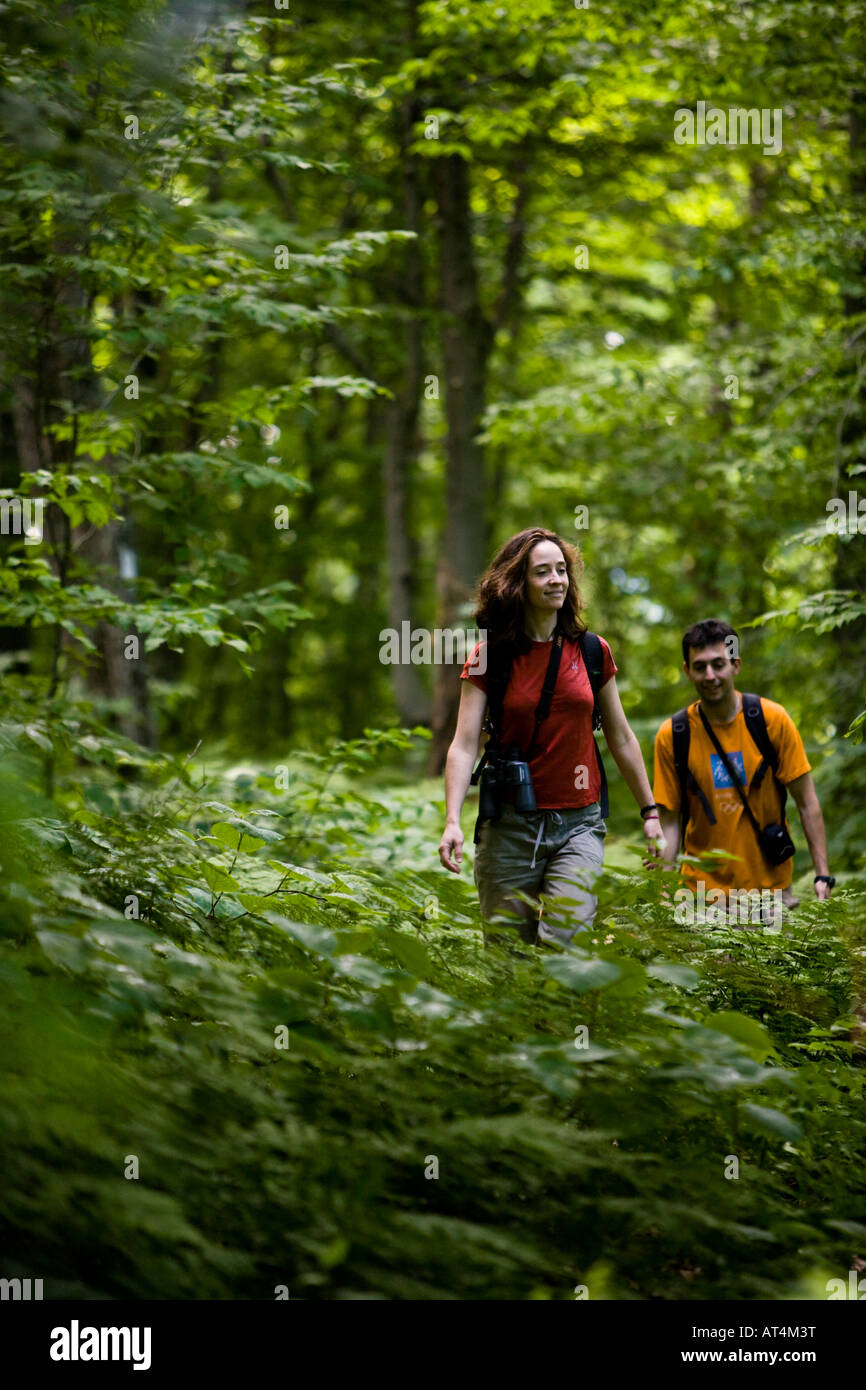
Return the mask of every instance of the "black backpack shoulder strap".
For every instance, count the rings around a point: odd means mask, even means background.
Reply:
[[[688,707],[684,707],[675,713],[672,719],[673,758],[680,788],[680,810],[687,806],[688,796],[688,760],[690,744],[690,729]]]
[[[700,801],[710,824],[716,824],[716,818],[706,797],[690,770],[688,764],[690,742],[689,705],[676,712],[672,719],[673,749],[674,761],[680,788],[680,802],[681,850],[685,843],[685,834],[689,819],[689,794],[695,794]]]
[[[470,785],[474,786],[478,784],[484,768],[500,745],[505,695],[509,679],[513,654],[504,644],[487,644],[487,709],[483,730],[489,735],[477,765],[470,776]],[[478,844],[481,819],[480,814],[475,822],[474,842]]]
[[[488,643],[487,654],[487,705],[483,728],[488,736],[482,755],[470,778],[470,785],[477,785],[483,769],[489,759],[501,742],[501,732],[504,709],[504,700],[511,669],[511,656],[501,644],[497,646]]]
[[[778,763],[778,754],[770,739],[760,697],[753,693],[743,693],[741,698],[746,727],[753,741],[761,754],[762,761],[755,773],[749,791],[755,790],[759,787],[768,767],[772,769],[780,797],[783,818],[787,796],[786,788],[776,775]]]
[[[760,697],[752,693],[742,693],[742,706],[747,728],[752,738],[768,765],[775,768],[779,758],[770,740]]]
[[[604,656],[601,641],[598,635],[587,630],[579,634],[578,644],[590,682],[593,696],[592,730],[600,730],[602,726],[602,718],[598,700],[598,694],[602,684],[604,668]],[[602,817],[606,819],[609,815],[609,794],[605,768],[598,742],[593,738],[601,781],[600,796],[600,809]]]
[[[583,631],[579,637],[579,646],[590,681],[594,699],[593,714],[593,729],[601,729],[601,714],[598,702],[598,693],[601,687],[604,667],[604,656],[601,641],[598,635],[589,631]]]
[[[513,653],[502,643],[488,645],[487,662],[487,687],[488,707],[485,727],[497,744],[501,739],[501,732],[505,695],[510,675]]]

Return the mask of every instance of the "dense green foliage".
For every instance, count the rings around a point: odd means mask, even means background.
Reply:
[[[0,960],[4,1070],[2,1245],[7,1271],[40,1270],[52,1295],[271,1298],[280,1285],[294,1298],[569,1298],[584,1284],[590,1298],[824,1298],[827,1278],[842,1277],[866,1248],[864,1076],[852,1009],[864,997],[863,894],[848,893],[801,910],[791,933],[677,927],[649,874],[608,867],[594,939],[583,949],[515,955],[500,946],[482,950],[473,888],[431,866],[440,809],[384,773],[373,791],[360,780],[408,740],[391,733],[335,747],[327,757],[291,759],[287,791],[275,795],[273,775],[245,767],[220,775],[168,764],[147,791],[103,777],[85,783],[70,819],[39,803],[21,766],[17,794],[6,789],[2,826],[4,931]],[[136,1156],[138,1180],[123,1176]]]

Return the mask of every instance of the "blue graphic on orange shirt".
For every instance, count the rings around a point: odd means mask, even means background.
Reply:
[[[733,784],[721,758],[718,754],[710,754],[713,783],[714,788],[732,788]],[[740,782],[741,786],[745,786],[745,772],[743,755],[741,751],[727,753],[727,758],[734,767]]]

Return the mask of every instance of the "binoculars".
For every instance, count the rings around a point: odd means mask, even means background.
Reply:
[[[514,745],[505,752],[494,755],[488,759],[481,772],[479,790],[479,816],[483,819],[498,820],[501,815],[505,789],[514,789],[514,809],[521,814],[533,813],[537,808],[528,762],[523,758],[520,746]]]

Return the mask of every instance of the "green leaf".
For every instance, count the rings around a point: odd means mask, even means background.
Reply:
[[[268,840],[280,840],[280,835],[274,832],[268,831],[266,836],[246,833],[244,827],[247,823],[243,822],[218,822],[211,827],[211,835],[218,841],[234,851],[245,853],[252,853],[263,847]]]
[[[396,932],[387,933],[387,943],[399,963],[408,971],[417,977],[427,977],[431,971],[431,963],[427,952],[422,943],[408,934]]]
[[[332,883],[332,876],[306,867],[301,867],[273,859],[266,860],[269,867],[280,872],[282,877],[289,877],[324,887],[330,887]]]
[[[292,921],[275,912],[269,912],[263,915],[267,921],[284,931],[306,948],[324,956],[331,956],[335,954],[338,942],[336,934],[329,929],[310,923]]]
[[[377,987],[392,980],[394,972],[362,955],[347,954],[334,957],[333,964],[334,968],[338,973],[347,975],[363,983]]]
[[[828,1219],[825,1224],[834,1229],[840,1230],[845,1234],[853,1237],[862,1242],[866,1237],[866,1226],[862,1223],[840,1219]]]
[[[582,993],[595,988],[600,988],[620,978],[621,971],[618,965],[612,962],[592,957],[581,958],[570,954],[543,960],[542,966],[546,973],[575,992]]]
[[[210,888],[215,892],[236,891],[240,886],[236,880],[223,868],[206,861],[201,866],[203,875]]]
[[[35,725],[29,724],[24,727],[24,732],[30,740],[46,751],[52,751],[52,745],[51,741],[43,731]]]
[[[273,910],[275,898],[263,895],[239,893],[237,898],[237,902],[248,911],[254,913],[262,913]]]
[[[722,1033],[743,1044],[761,1061],[775,1051],[774,1046],[765,1028],[754,1019],[734,1011],[722,1011],[710,1015],[702,1021],[705,1027]]]
[[[749,1102],[744,1102],[741,1107],[754,1121],[758,1128],[769,1134],[789,1140],[795,1140],[802,1137],[802,1130],[799,1124],[777,1109],[762,1106]]]
[[[647,973],[652,977],[688,990],[695,988],[700,983],[700,974],[691,967],[668,962],[658,962],[647,966]]]
[[[86,943],[77,937],[67,933],[43,930],[36,933],[37,938],[45,953],[53,963],[64,967],[76,973],[85,970],[90,963],[90,952]]]
[[[611,983],[609,987],[611,992],[619,998],[631,997],[646,988],[646,970],[642,963],[631,957],[606,955],[602,958],[619,968],[620,977]]]

